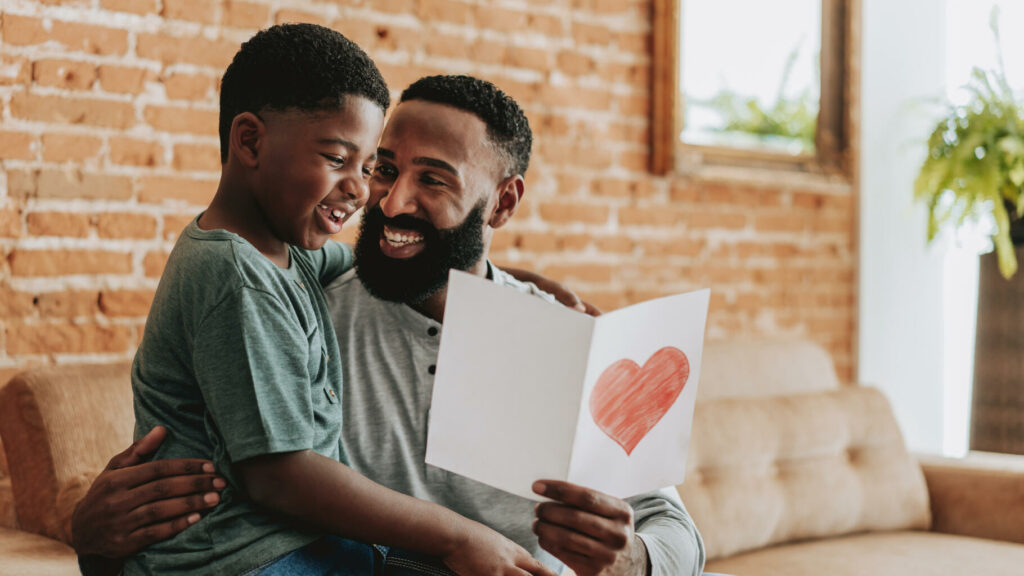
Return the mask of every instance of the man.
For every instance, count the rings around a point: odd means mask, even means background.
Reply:
[[[526,118],[514,101],[489,83],[464,77],[425,77],[407,89],[383,132],[356,254],[356,273],[348,273],[324,289],[342,350],[344,373],[342,446],[353,468],[385,486],[445,505],[504,534],[555,568],[562,562],[581,576],[698,575],[703,567],[703,546],[698,533],[674,492],[652,493],[624,501],[564,482],[539,481],[534,490],[552,500],[539,505],[423,463],[430,401],[449,271],[455,267],[543,297],[537,287],[521,283],[489,264],[485,256],[494,231],[513,217],[524,192],[532,138]],[[204,505],[189,490],[179,488],[167,493],[173,503],[152,514],[156,532],[176,529],[170,510],[184,515]],[[97,525],[83,522],[101,504],[104,488],[76,510],[75,536]],[[89,543],[78,546],[79,552],[104,551],[103,545]],[[202,491],[213,482],[210,474],[199,474]],[[137,529],[126,537],[144,545]],[[117,463],[134,461],[132,455],[123,455]]]

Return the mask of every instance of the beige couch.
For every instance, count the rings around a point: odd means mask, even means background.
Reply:
[[[915,459],[907,454],[887,400],[873,388],[840,386],[826,352],[804,342],[734,341],[706,345],[687,480],[679,491],[704,536],[708,554],[707,570],[740,575],[873,575],[1024,574],[1024,458],[977,454],[963,460]],[[0,393],[0,433],[11,475],[0,464],[0,575],[76,574],[73,552],[66,546],[71,509],[109,457],[129,444],[132,416],[126,365],[39,369],[18,375]]]

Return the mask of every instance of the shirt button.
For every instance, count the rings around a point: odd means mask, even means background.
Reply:
[[[428,373],[432,375],[434,375],[436,372],[436,366],[434,365],[432,365],[428,367]]]
[[[429,336],[436,336],[439,330],[435,327],[430,327],[427,332]]]
[[[336,396],[334,391],[331,389],[330,390],[329,388],[328,393],[333,399]]]
[[[300,287],[304,289],[305,287],[303,282],[299,281],[298,283]]]

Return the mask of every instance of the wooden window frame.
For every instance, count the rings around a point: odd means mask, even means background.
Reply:
[[[683,128],[679,65],[680,43],[680,0],[654,0],[653,10],[652,139],[651,169],[655,174],[696,173],[708,168],[715,168],[794,173],[817,179],[852,181],[852,123],[854,75],[857,34],[856,26],[859,16],[859,0],[822,0],[821,79],[819,111],[814,154],[793,155],[767,150],[710,146],[682,143],[679,138]]]

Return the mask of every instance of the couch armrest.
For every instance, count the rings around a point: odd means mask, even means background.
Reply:
[[[933,456],[918,456],[929,491],[933,521],[932,530],[937,532],[1024,543],[1024,456],[973,452],[962,458],[945,458]]]

